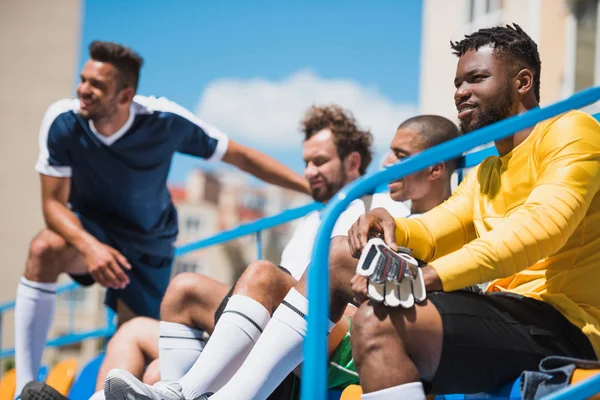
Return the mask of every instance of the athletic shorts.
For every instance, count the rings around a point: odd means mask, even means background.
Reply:
[[[116,311],[117,301],[120,300],[138,316],[144,316],[160,320],[160,304],[165,293],[170,280],[173,257],[168,257],[144,254],[137,251],[119,246],[99,224],[78,214],[85,230],[97,239],[121,252],[131,265],[133,269],[124,271],[128,276],[131,282],[123,289],[117,289],[107,288],[105,298],[105,304]],[[71,274],[71,278],[82,286],[90,286],[96,282],[90,274],[78,275]]]
[[[462,291],[448,293],[430,293],[428,298],[441,314],[443,325],[443,339],[441,359],[436,373],[432,382],[425,382],[426,391],[433,394],[474,393],[492,390],[519,377],[524,370],[538,370],[539,361],[550,355],[596,360],[596,356],[590,342],[580,329],[573,325],[556,309],[544,302],[510,293],[493,293],[479,294]]]

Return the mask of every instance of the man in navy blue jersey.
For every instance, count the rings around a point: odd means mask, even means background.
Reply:
[[[306,180],[270,157],[230,140],[225,134],[200,120],[186,109],[164,98],[147,97],[135,95],[143,59],[130,49],[114,43],[96,41],[89,46],[90,58],[83,67],[76,99],[60,100],[49,107],[43,119],[40,132],[40,151],[36,169],[40,173],[43,212],[47,227],[32,240],[24,274],[17,290],[15,318],[16,333],[17,395],[27,382],[33,380],[38,371],[48,330],[54,314],[56,282],[60,273],[67,273],[83,286],[97,282],[107,288],[106,304],[116,310],[118,302],[125,305],[133,314],[159,318],[159,304],[169,281],[176,237],[178,232],[176,212],[165,183],[175,151],[211,160],[223,160],[267,182],[306,193],[310,190]]]

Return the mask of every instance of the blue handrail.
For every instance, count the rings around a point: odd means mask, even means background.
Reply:
[[[379,185],[419,171],[441,161],[446,161],[457,157],[472,148],[504,138],[544,120],[573,109],[581,108],[600,99],[600,87],[585,90],[570,97],[547,107],[535,109],[520,115],[498,122],[429,149],[403,160],[396,165],[382,171],[364,176],[347,186],[332,199],[323,211],[322,222],[317,233],[308,271],[308,292],[309,306],[307,336],[304,347],[305,360],[303,366],[301,393],[302,399],[318,400],[326,398],[327,333],[329,310],[329,289],[328,258],[331,232],[338,217],[352,201],[375,189]]]
[[[280,225],[304,216],[313,211],[325,207],[322,203],[313,202],[307,205],[285,211],[279,214],[241,225],[231,230],[225,231],[210,237],[178,247],[175,252],[175,256],[180,256],[200,249],[225,242]]]

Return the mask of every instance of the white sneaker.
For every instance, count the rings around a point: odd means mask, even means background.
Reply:
[[[105,381],[104,388],[104,392],[106,400],[185,400],[182,391],[181,386],[176,382],[159,382],[152,386],[147,385],[140,381],[130,373],[124,370],[118,369],[112,369],[109,373]]]

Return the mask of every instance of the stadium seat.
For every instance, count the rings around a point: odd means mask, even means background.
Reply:
[[[61,361],[51,368],[45,381],[49,385],[63,395],[67,395],[68,394],[74,379],[77,369],[78,364],[76,358],[69,358]]]
[[[75,381],[69,394],[70,400],[88,400],[95,391],[96,382],[99,370],[105,356],[104,351],[92,359],[87,363]]]
[[[36,380],[40,382],[44,382],[46,379],[48,375],[48,370],[49,372],[48,366],[44,365],[42,365],[39,370],[38,373],[38,375]]]
[[[0,400],[12,400],[14,396],[16,388],[16,372],[14,368],[13,368],[8,371],[4,373],[0,381]]]

